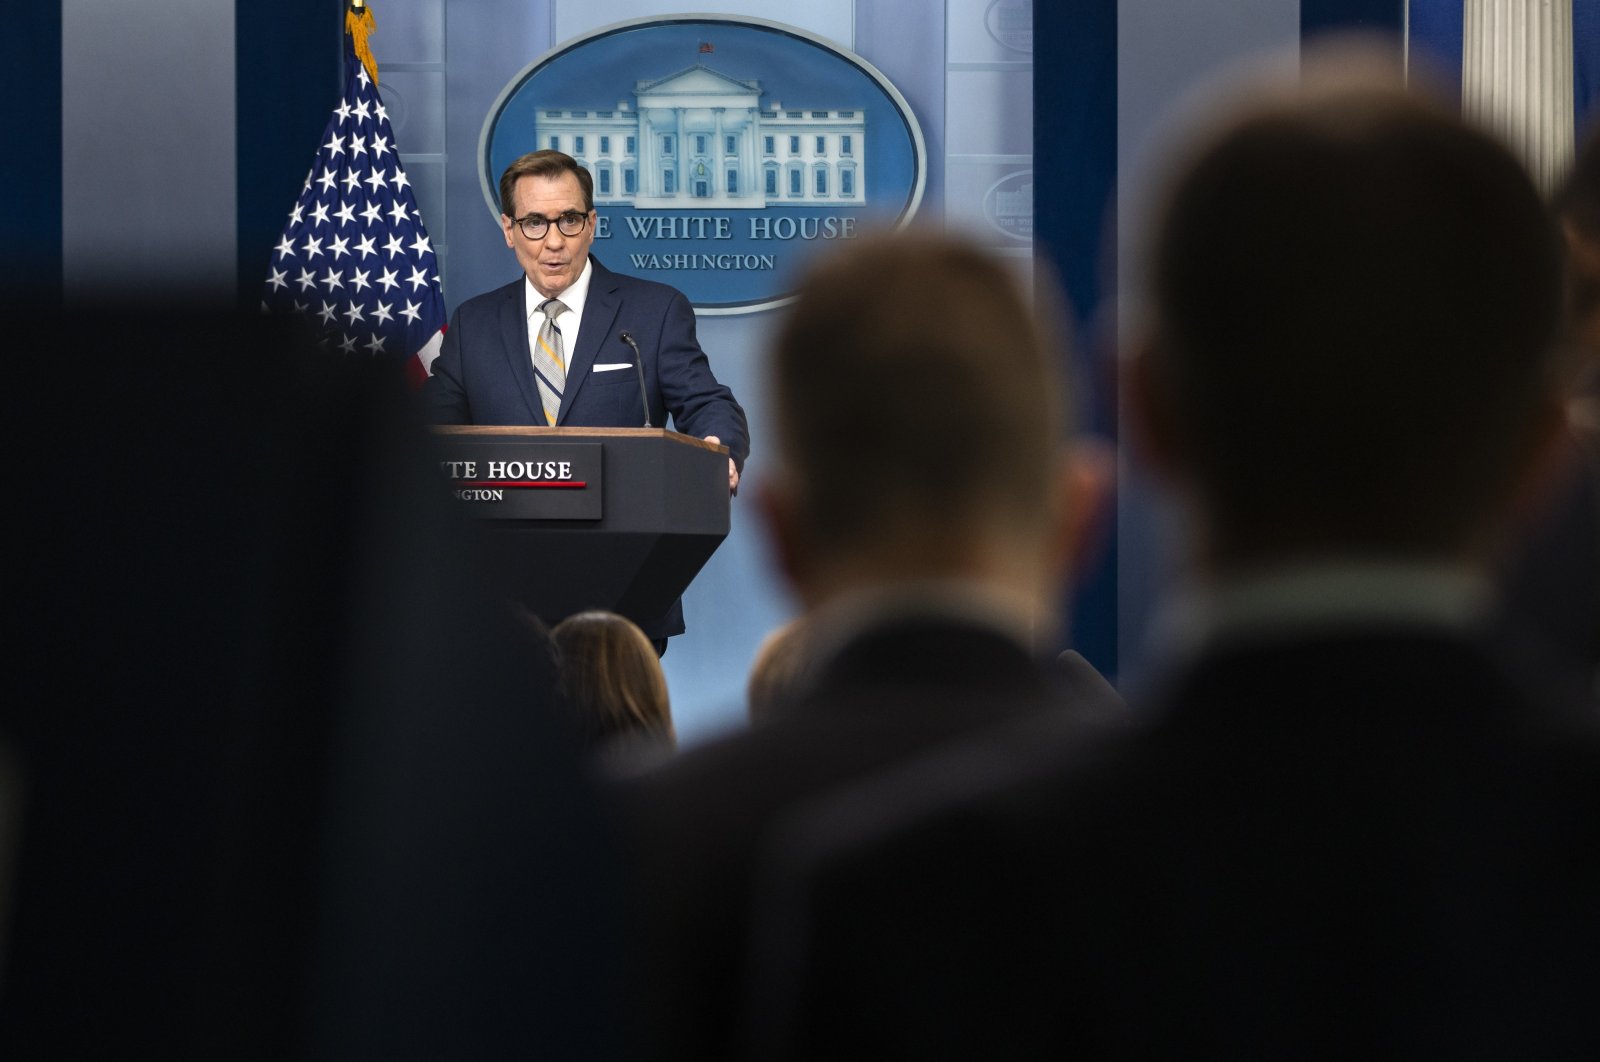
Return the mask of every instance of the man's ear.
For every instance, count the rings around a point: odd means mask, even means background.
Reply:
[[[1169,382],[1161,379],[1155,367],[1157,357],[1155,340],[1147,335],[1137,342],[1124,354],[1121,373],[1124,405],[1128,415],[1129,436],[1139,456],[1161,479],[1169,480],[1178,479],[1184,462],[1175,400]]]
[[[1525,534],[1542,520],[1555,502],[1558,489],[1570,476],[1575,465],[1586,459],[1581,446],[1576,439],[1564,404],[1555,396],[1550,396],[1540,411],[1529,455],[1521,475],[1509,490],[1504,509],[1504,526],[1514,535]]]
[[[1058,462],[1058,495],[1060,508],[1054,539],[1055,555],[1052,559],[1058,578],[1075,580],[1090,569],[1099,555],[1114,506],[1116,479],[1116,454],[1113,446],[1102,438],[1085,437],[1072,442]]]
[[[500,216],[500,220],[506,245],[510,249],[515,249],[513,228],[515,223],[512,218],[502,213]]]
[[[811,575],[810,552],[800,516],[800,508],[791,488],[782,475],[769,472],[755,484],[755,502],[766,530],[770,550],[777,566],[790,586],[803,601]]]

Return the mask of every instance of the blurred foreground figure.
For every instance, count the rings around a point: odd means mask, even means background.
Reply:
[[[11,661],[0,723],[19,781],[0,1011],[0,1054],[9,1059],[156,1057],[176,1059],[611,1057],[617,934],[607,889],[615,874],[593,801],[553,711],[554,668],[531,659],[508,608],[487,593],[393,366],[320,355],[285,320],[118,307],[30,320],[10,373],[4,428],[10,491],[20,503],[6,550]]]
[[[779,711],[739,735],[689,751],[621,793],[638,853],[643,938],[650,946],[643,984],[652,1052],[697,1061],[739,1056],[751,865],[772,824],[816,794],[1005,720],[1037,714],[1072,720],[1099,706],[1066,703],[1040,653],[1054,635],[1062,581],[1088,506],[1083,471],[1066,451],[1059,359],[1004,264],[968,243],[928,234],[865,238],[815,262],[788,311],[771,358],[778,467],[765,479],[762,499],[779,562],[805,608],[804,674]]]
[[[1052,748],[1033,726],[918,770],[947,780],[945,795],[929,799],[912,772],[841,795],[788,832],[763,899],[758,1036],[762,1058],[1600,1058],[1600,755],[1584,708],[1545,695],[1541,678],[1506,669],[1487,640],[1487,563],[1561,433],[1558,244],[1536,191],[1507,151],[1432,102],[1410,95],[1371,56],[1305,54],[1301,81],[1260,84],[1219,111],[1174,162],[1148,255],[1148,332],[1129,365],[1125,392],[1148,456],[1188,507],[1196,528],[1191,587],[1171,615],[1168,680],[1138,713],[1150,725],[1124,741]]]

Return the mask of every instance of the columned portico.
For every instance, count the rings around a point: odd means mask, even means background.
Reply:
[[[609,180],[609,191],[597,187],[596,202],[662,209],[702,208],[763,209],[773,200],[792,205],[863,205],[865,201],[866,113],[860,110],[786,109],[776,101],[763,108],[761,82],[740,80],[698,64],[663,78],[636,82],[634,107],[622,100],[613,110],[539,109],[534,136],[540,147],[553,147],[575,155],[581,138],[585,165],[617,174],[636,173],[636,188],[623,179]],[[769,197],[764,174],[769,166],[801,170],[805,178],[795,187],[786,181]]]

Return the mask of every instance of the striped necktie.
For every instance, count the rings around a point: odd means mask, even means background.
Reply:
[[[568,308],[557,299],[548,299],[537,308],[544,314],[544,321],[538,333],[533,352],[533,366],[547,424],[555,425],[560,408],[566,379],[565,356],[560,329],[555,325],[555,319]]]

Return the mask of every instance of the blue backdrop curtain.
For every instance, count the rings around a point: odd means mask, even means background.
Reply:
[[[59,4],[24,4],[8,15],[7,33],[0,36],[0,89],[8,103],[7,125],[14,139],[0,166],[0,186],[4,186],[8,209],[0,213],[0,289],[9,298],[26,297],[43,308],[60,303],[62,266],[62,18]]]

